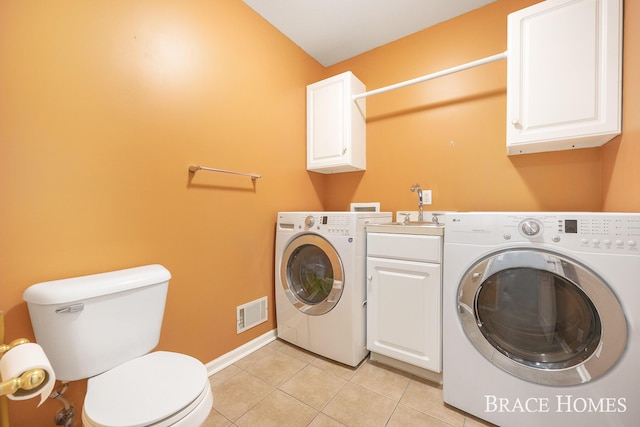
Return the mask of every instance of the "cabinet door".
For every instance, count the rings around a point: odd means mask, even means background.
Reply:
[[[441,268],[439,264],[423,263],[410,261],[374,258],[368,257],[367,262],[368,283],[367,294],[367,348],[371,351],[436,372],[441,372]]]
[[[365,100],[352,101],[352,95],[365,91],[365,86],[350,71],[307,86],[307,169],[314,172],[329,173],[356,171],[366,169],[366,121]]]
[[[507,153],[518,154],[599,146],[621,133],[621,63],[622,13],[621,0],[548,0],[508,15]]]

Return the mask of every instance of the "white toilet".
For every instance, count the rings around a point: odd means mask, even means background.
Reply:
[[[211,390],[205,366],[195,358],[178,353],[159,351],[149,353],[158,344],[166,299],[170,272],[161,265],[149,265],[124,270],[41,283],[30,286],[24,293],[23,298],[27,303],[37,343],[42,346],[58,379],[64,381],[89,378],[82,414],[82,422],[85,427],[179,426],[183,427],[200,426],[208,416],[213,402]]]

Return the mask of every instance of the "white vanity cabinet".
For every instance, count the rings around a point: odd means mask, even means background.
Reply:
[[[510,14],[508,20],[507,126],[507,150],[509,155],[601,146],[621,132],[622,9],[622,0],[548,0]]]
[[[307,170],[326,174],[366,170],[366,102],[364,98],[353,102],[353,95],[365,92],[366,88],[364,84],[354,76],[352,72],[346,72],[307,86]]]
[[[437,373],[442,371],[441,324],[442,228],[428,227],[369,225],[367,229],[367,347],[372,353],[372,359],[379,355]]]

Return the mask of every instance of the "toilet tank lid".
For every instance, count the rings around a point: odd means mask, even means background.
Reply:
[[[26,289],[22,298],[28,303],[45,305],[54,304],[64,304],[101,296],[109,294],[157,284],[167,281],[172,277],[170,273],[164,266],[157,264],[138,267],[65,279],[43,282],[32,285]]]

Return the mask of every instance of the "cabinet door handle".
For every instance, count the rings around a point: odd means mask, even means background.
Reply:
[[[372,281],[373,277],[373,276],[370,275],[367,277],[368,281]]]
[[[347,149],[347,147],[344,147],[342,151],[343,156],[345,153],[346,155]]]
[[[515,118],[511,120],[512,125],[515,127],[519,126],[519,120],[516,118]]]

